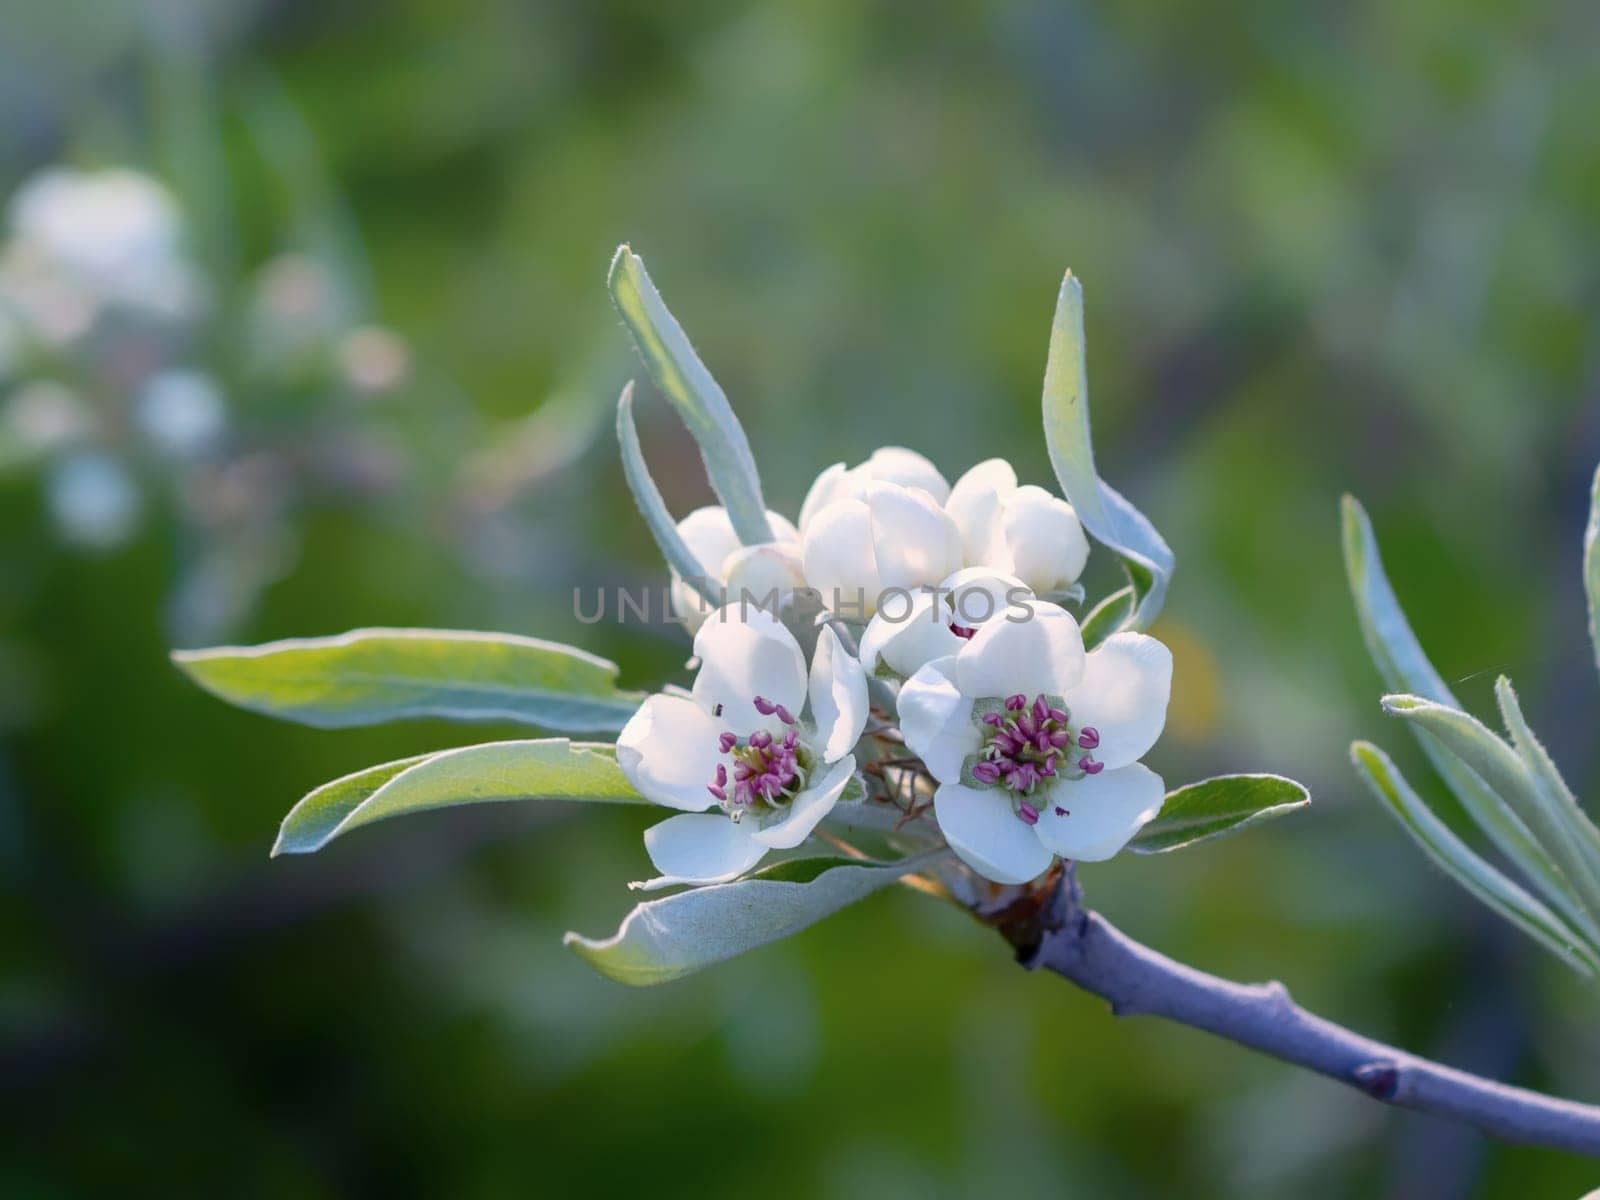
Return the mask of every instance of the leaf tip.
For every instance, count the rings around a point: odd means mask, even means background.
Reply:
[[[1430,702],[1420,697],[1410,694],[1385,694],[1379,701],[1383,711],[1390,715],[1405,715],[1419,710],[1428,706]]]

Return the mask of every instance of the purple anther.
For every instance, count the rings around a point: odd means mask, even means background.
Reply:
[[[719,738],[719,748],[723,753],[727,753],[731,751],[737,743],[738,739],[734,733],[730,732],[723,732]]]
[[[1036,825],[1040,815],[1037,809],[1025,801],[1019,804],[1017,812],[1020,819],[1026,824],[1030,826]]]
[[[1087,750],[1092,750],[1098,747],[1100,743],[1100,736],[1096,728],[1087,725],[1080,732],[1077,740],[1080,747]]]
[[[1015,694],[1005,699],[1005,707],[1012,711],[1020,711],[1026,706],[1027,702],[1026,697],[1021,694]]]
[[[1098,775],[1104,768],[1104,763],[1085,756],[1079,760],[1078,765],[1087,775]]]
[[[994,761],[983,760],[974,765],[973,770],[974,777],[987,784],[994,784],[1000,779],[1001,769]]]
[[[753,698],[753,705],[760,714],[765,715],[773,715],[777,710],[777,705],[761,696],[758,695]]]

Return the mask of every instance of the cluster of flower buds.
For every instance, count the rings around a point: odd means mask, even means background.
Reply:
[[[1163,781],[1138,761],[1161,734],[1170,688],[1171,656],[1160,642],[1138,633],[1119,633],[1087,652],[1076,619],[1058,601],[1074,595],[1089,549],[1073,507],[1039,487],[1020,486],[1010,465],[995,458],[970,469],[952,487],[928,459],[905,448],[885,448],[857,467],[831,466],[810,487],[796,523],[769,512],[773,543],[743,546],[723,508],[701,508],[678,524],[678,533],[727,604],[706,606],[686,579],[673,577],[683,617],[696,632],[696,700],[715,699],[714,720],[672,695],[654,696],[619,737],[619,759],[633,784],[649,799],[696,813],[672,818],[646,839],[659,869],[678,881],[707,882],[734,877],[760,858],[767,829],[786,839],[828,817],[849,783],[828,767],[874,756],[863,746],[866,680],[881,688],[882,725],[865,739],[902,746],[944,839],[971,869],[998,883],[1025,883],[1058,858],[1095,859],[1114,855],[1161,808]],[[816,599],[824,623],[811,671],[808,708],[803,653],[783,601],[802,592]],[[735,820],[736,837],[719,814],[697,812],[715,804]],[[863,724],[837,725],[843,711],[859,712]],[[816,752],[825,728],[828,753]]]

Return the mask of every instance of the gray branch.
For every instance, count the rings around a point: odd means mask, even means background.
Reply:
[[[1109,1002],[1116,1016],[1151,1015],[1191,1026],[1317,1072],[1389,1104],[1472,1125],[1507,1142],[1552,1147],[1600,1158],[1600,1108],[1498,1083],[1442,1065],[1360,1035],[1299,1008],[1281,983],[1239,984],[1178,963],[1128,937],[1096,913],[1083,908],[1071,876],[1065,876],[1031,920],[1002,926],[1028,968],[1050,970]]]

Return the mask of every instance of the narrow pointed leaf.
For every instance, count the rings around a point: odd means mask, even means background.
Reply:
[[[1179,788],[1167,794],[1160,812],[1131,842],[1129,848],[1137,853],[1150,854],[1169,852],[1238,831],[1245,826],[1309,806],[1310,794],[1302,784],[1273,774],[1240,774],[1215,777]]]
[[[798,932],[917,869],[920,860],[907,860],[889,865],[866,865],[844,858],[819,858],[788,861],[731,883],[696,888],[634,907],[614,937],[595,941],[570,932],[564,941],[603,975],[631,986],[646,986],[671,981]]]
[[[714,606],[720,602],[701,564],[682,538],[648,469],[632,414],[633,386],[631,382],[623,389],[618,405],[617,428],[624,473],[637,506],[668,565],[708,603]]]
[[[773,541],[755,460],[747,438],[724,393],[696,353],[683,329],[667,308],[651,280],[640,257],[624,244],[616,251],[607,280],[615,305],[628,327],[652,379],[674,407],[699,446],[711,485],[728,513],[740,541],[749,546]]]
[[[1095,468],[1090,428],[1081,285],[1069,270],[1063,280],[1052,327],[1043,388],[1043,423],[1051,462],[1066,497],[1089,533],[1119,556],[1127,572],[1132,590],[1131,609],[1123,628],[1146,629],[1160,612],[1174,564],[1173,553],[1152,524],[1141,512],[1099,477]]]
[[[1363,635],[1374,663],[1386,687],[1395,693],[1408,693],[1456,710],[1462,707],[1429,660],[1405,617],[1385,571],[1369,518],[1359,502],[1347,495],[1342,502],[1343,550],[1347,576]],[[1412,733],[1468,816],[1547,901],[1575,918],[1573,893],[1546,848],[1540,845],[1522,818],[1502,801],[1483,779],[1420,725],[1412,724]]]
[[[1557,870],[1555,899],[1566,898],[1563,910],[1575,918],[1587,913],[1588,929],[1600,913],[1600,880],[1596,880],[1577,846],[1573,845],[1551,799],[1545,795],[1513,748],[1466,712],[1414,696],[1386,696],[1383,701],[1384,710],[1424,729],[1480,779],[1530,830]]]
[[[1081,633],[1086,650],[1092,650],[1117,631],[1126,627],[1133,614],[1137,599],[1134,588],[1130,585],[1116,590],[1104,597],[1085,617],[1081,626]]]
[[[566,645],[506,634],[400,629],[364,629],[329,638],[292,639],[251,647],[230,647],[174,652],[173,661],[203,688],[239,707],[322,728],[343,728],[413,717],[435,717],[464,721],[510,721],[566,732],[619,731],[644,697],[615,688],[616,664]]]
[[[1591,485],[1591,507],[1584,538],[1583,572],[1588,611],[1591,642],[1596,655],[1597,663],[1600,663],[1600,469],[1597,469]]]
[[[1543,797],[1553,825],[1560,833],[1560,840],[1572,853],[1575,873],[1581,873],[1586,894],[1591,897],[1590,911],[1600,918],[1600,832],[1581,807],[1546,750],[1526,721],[1515,692],[1508,678],[1501,676],[1496,683],[1496,697],[1514,748]]]
[[[1369,743],[1357,742],[1351,746],[1352,761],[1358,773],[1375,796],[1436,865],[1489,908],[1519,928],[1576,969],[1591,977],[1600,976],[1600,952],[1551,910],[1472,851],[1422,802],[1384,752]]]
[[[606,744],[574,743],[558,738],[487,743],[419,756],[367,769],[320,786],[300,801],[284,819],[272,854],[314,852],[348,831],[393,816],[462,804],[546,799],[617,803],[644,803],[617,766],[614,747]]]

